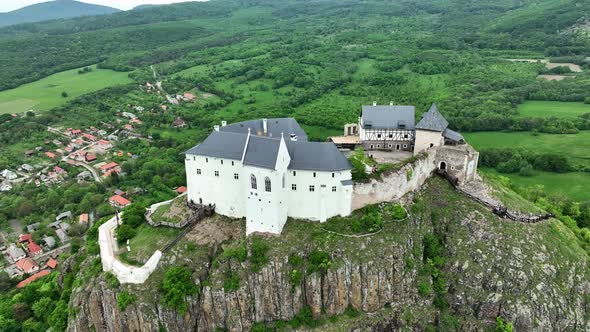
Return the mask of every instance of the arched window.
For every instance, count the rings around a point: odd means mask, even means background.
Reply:
[[[271,192],[271,182],[270,178],[266,177],[265,180],[265,191],[267,192]]]
[[[256,190],[257,188],[257,181],[255,175],[252,174],[251,177],[251,188]]]

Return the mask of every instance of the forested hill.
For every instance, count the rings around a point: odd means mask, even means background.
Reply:
[[[386,45],[397,31],[412,30],[412,34],[397,39],[400,50],[423,49],[460,50],[471,49],[534,50],[551,56],[582,54],[590,49],[589,44],[559,32],[577,23],[590,9],[589,1],[564,0],[522,1],[494,0],[472,1],[462,0],[380,1],[339,0],[287,1],[261,0],[214,0],[207,2],[197,2],[155,7],[103,16],[78,18],[69,20],[18,25],[0,29],[0,57],[11,60],[0,63],[0,90],[11,88],[56,72],[96,63],[108,68],[124,71],[160,62],[180,59],[192,52],[207,47],[232,44],[245,40],[256,41],[259,45],[269,43],[275,49],[285,44],[299,41],[300,33],[305,33],[305,40],[320,43],[330,40],[337,40],[350,45]],[[264,12],[264,16],[246,15],[244,11],[253,8]],[[269,28],[276,32],[274,38],[267,35]],[[321,46],[310,43],[307,47],[316,49]]]
[[[32,5],[13,11],[5,13],[0,13],[0,26],[6,26],[23,23],[35,22],[58,19],[70,18],[83,16],[100,15],[118,12],[119,10],[111,7],[96,5],[70,0],[56,0]]]

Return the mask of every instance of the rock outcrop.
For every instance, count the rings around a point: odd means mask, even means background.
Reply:
[[[349,307],[365,314],[346,322],[350,331],[359,328],[380,331],[407,328],[420,331],[441,323],[443,312],[433,305],[434,294],[419,294],[418,286],[425,278],[422,256],[424,235],[442,231],[445,245],[446,313],[455,317],[460,331],[481,331],[491,328],[499,316],[514,324],[517,331],[567,331],[590,330],[588,301],[590,294],[588,257],[569,230],[556,220],[529,225],[499,219],[487,210],[455,193],[442,180],[433,179],[412,200],[412,218],[402,223],[386,223],[384,230],[378,234],[367,238],[342,238],[321,233],[318,224],[289,220],[282,235],[266,239],[272,248],[268,262],[257,273],[251,272],[249,263],[213,264],[202,262],[198,265],[179,249],[164,257],[160,266],[145,285],[125,285],[124,290],[137,295],[139,299],[122,312],[117,307],[117,294],[122,290],[109,288],[103,276],[75,290],[70,303],[76,313],[69,321],[69,331],[97,331],[213,331],[218,328],[230,331],[249,331],[256,322],[288,321],[304,308],[309,308],[314,317],[328,317],[343,314]],[[188,310],[180,314],[162,305],[158,289],[167,266],[180,264],[192,267],[200,291],[197,295],[187,298]],[[329,253],[333,264],[324,272],[306,273],[299,284],[293,285],[289,275],[293,269],[288,258],[291,253],[305,254],[317,247]],[[223,277],[228,268],[241,277],[238,291],[226,292],[223,288]]]

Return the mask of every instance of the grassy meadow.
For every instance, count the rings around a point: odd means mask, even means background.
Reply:
[[[579,102],[569,102],[547,101],[527,101],[518,106],[519,115],[523,117],[545,117],[574,118],[585,113],[590,113],[590,104],[586,104]]]
[[[92,66],[93,70],[89,73],[79,74],[77,69],[61,72],[31,83],[26,84],[14,89],[0,92],[0,114],[7,113],[18,113],[25,112],[29,110],[40,111],[45,111],[64,104],[68,101],[84,94],[100,90],[108,87],[130,83],[132,82],[127,73],[111,71],[112,70],[97,69],[96,66]],[[62,91],[68,94],[67,98],[62,97]]]
[[[487,132],[465,133],[465,138],[475,149],[479,150],[493,148],[523,148],[533,152],[546,153],[554,153],[563,154],[569,158],[574,164],[581,165],[590,165],[590,131],[583,131],[577,134],[534,134],[530,132]]]
[[[590,201],[590,193],[587,188],[590,188],[590,173],[573,172],[571,173],[556,173],[535,171],[533,176],[527,177],[521,176],[517,174],[503,174],[489,168],[483,168],[479,170],[485,174],[490,174],[499,175],[507,177],[515,184],[521,186],[528,187],[536,185],[543,185],[546,192],[550,194],[561,195],[565,195],[576,201]]]

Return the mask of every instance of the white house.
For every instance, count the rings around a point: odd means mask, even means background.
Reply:
[[[1,176],[8,180],[14,180],[18,178],[18,175],[14,172],[10,170],[6,169],[1,172],[0,173]]]
[[[13,189],[11,182],[7,180],[6,180],[0,183],[0,192],[7,192]]]
[[[188,192],[187,197],[189,201],[201,204],[214,204],[217,213],[231,217],[240,218],[245,217],[247,222],[247,235],[256,232],[280,233],[288,217],[322,221],[334,216],[346,216],[350,214],[352,194],[351,166],[346,157],[331,143],[308,142],[306,134],[293,118],[278,118],[242,122],[230,125],[215,126],[215,129],[205,141],[186,152],[185,160]]]

